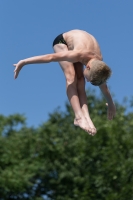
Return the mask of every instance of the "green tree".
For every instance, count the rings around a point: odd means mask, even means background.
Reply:
[[[88,93],[88,103],[91,116],[98,131],[97,133],[93,138],[79,128],[73,125],[73,113],[69,104],[66,104],[66,111],[63,112],[58,109],[49,116],[49,120],[37,128],[27,127],[25,118],[20,115],[15,115],[7,117],[0,115],[0,122],[0,194],[1,200],[25,199],[30,200],[42,200],[44,195],[53,200],[119,200],[126,200],[124,199],[133,200],[133,142],[132,138],[133,128],[133,112],[126,112],[126,107],[116,103],[117,107],[117,115],[113,121],[107,121],[106,116],[105,101],[102,97],[98,98],[93,92]]]

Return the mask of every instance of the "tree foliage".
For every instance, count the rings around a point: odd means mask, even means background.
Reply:
[[[36,128],[26,126],[26,120],[23,116],[18,114],[6,117],[0,114],[0,199],[3,200],[23,199],[32,200],[42,200],[45,194],[51,200],[107,200],[126,200],[124,199],[133,200],[133,141],[132,137],[133,131],[133,112],[126,112],[126,107],[116,103],[117,109],[117,115],[113,121],[107,121],[106,116],[105,102],[103,98],[99,98],[92,91],[87,93],[89,109],[91,117],[98,131],[93,138],[79,128],[73,125],[73,113],[68,103],[66,103],[66,111],[62,112],[59,108],[49,116],[49,120]]]

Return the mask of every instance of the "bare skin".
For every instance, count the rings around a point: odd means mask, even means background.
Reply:
[[[66,87],[67,95],[73,109],[75,116],[74,125],[78,126],[87,132],[91,135],[96,135],[96,129],[90,117],[87,104],[87,100],[85,90],[85,77],[88,82],[89,80],[89,71],[91,67],[91,62],[95,59],[102,60],[102,56],[99,45],[94,37],[88,33],[84,31],[78,30],[73,30],[63,34],[63,36],[67,44],[68,45],[62,44],[55,44],[54,49],[55,53],[39,56],[28,58],[20,61],[16,64],[14,64],[15,68],[14,73],[14,78],[16,79],[19,73],[23,66],[29,64],[40,63],[59,62],[60,65],[64,73],[66,80]],[[108,110],[107,115],[108,120],[112,120],[115,114],[115,106],[112,100],[110,93],[106,84],[101,84],[103,85],[99,86],[105,97],[107,101]],[[83,66],[86,66],[85,70],[83,70]]]

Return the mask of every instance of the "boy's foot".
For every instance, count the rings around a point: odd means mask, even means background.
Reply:
[[[97,132],[97,131],[91,119],[90,118],[86,118],[87,121],[92,130],[92,135],[94,136]]]
[[[91,135],[93,135],[93,131],[94,132],[87,122],[85,118],[81,118],[77,119],[75,117],[74,121],[74,125],[77,126],[78,126],[84,130]]]

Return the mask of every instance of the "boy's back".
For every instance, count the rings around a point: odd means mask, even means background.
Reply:
[[[71,31],[64,33],[63,36],[67,44],[68,49],[71,50],[79,50],[83,51],[94,52],[101,57],[102,57],[99,45],[95,38],[90,34],[84,31],[80,30],[71,30]]]

